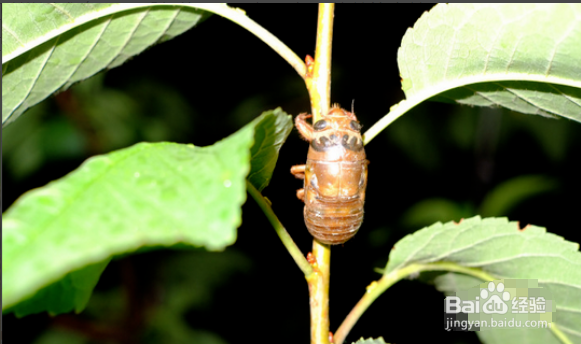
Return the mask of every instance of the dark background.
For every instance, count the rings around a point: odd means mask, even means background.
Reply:
[[[308,94],[298,74],[263,42],[230,21],[214,15],[200,25],[171,41],[155,46],[121,66],[82,83],[32,109],[3,131],[3,212],[21,193],[67,174],[88,157],[125,147],[140,141],[172,141],[207,146],[231,134],[265,110],[281,107],[292,116],[310,109]],[[544,227],[570,241],[581,242],[578,220],[580,186],[578,160],[581,144],[581,124],[520,114],[500,109],[486,109],[431,102],[420,105],[388,127],[366,147],[370,165],[365,221],[354,240],[332,249],[330,305],[331,329],[335,330],[372,281],[381,277],[373,268],[384,268],[392,246],[402,237],[428,224],[477,215],[482,199],[499,184],[521,175],[536,174],[551,180],[554,186],[516,203],[499,216]],[[249,199],[243,208],[243,221],[236,244],[220,254],[180,249],[155,250],[114,260],[105,271],[87,310],[80,315],[52,317],[42,314],[16,319],[13,315],[3,316],[4,336],[8,343],[49,343],[52,337],[63,343],[102,343],[261,342],[306,343],[309,339],[309,308],[306,282],[254,201]],[[356,114],[366,129],[389,112],[389,108],[404,98],[395,56],[403,34],[431,5],[340,5],[336,6],[333,53],[332,100],[349,109],[354,98]],[[432,342],[478,343],[475,333],[450,333],[442,330],[442,294],[429,285],[407,280],[396,284],[377,300],[359,321],[345,342],[355,341],[361,337],[383,336],[387,342],[420,342],[428,335]],[[290,166],[305,162],[307,146],[294,129],[282,150],[271,184],[263,192],[273,203],[274,210],[305,255],[313,242],[303,224],[302,205],[294,196],[301,183],[289,173]],[[313,5],[242,5],[249,16],[283,41],[301,57],[314,54],[317,6]],[[169,295],[185,295],[180,320],[186,328],[180,328],[164,314],[178,312],[168,304]],[[414,208],[421,200],[439,199],[429,213]]]

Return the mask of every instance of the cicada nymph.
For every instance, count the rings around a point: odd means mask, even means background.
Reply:
[[[361,127],[354,114],[334,105],[329,112],[311,126],[306,121],[311,115],[303,114],[298,115],[295,121],[295,125],[304,138],[310,142],[306,165],[299,165],[291,167],[291,171],[298,179],[304,179],[304,188],[297,191],[297,197],[305,202],[304,215],[306,226],[313,237],[323,244],[343,244],[354,236],[360,227],[363,219],[363,210],[367,180],[367,162],[360,131]]]

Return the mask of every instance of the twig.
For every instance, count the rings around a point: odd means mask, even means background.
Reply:
[[[436,262],[438,263],[420,264],[412,264],[400,269],[394,270],[387,274],[384,274],[380,280],[372,282],[367,288],[367,291],[345,319],[336,332],[334,338],[336,344],[342,344],[348,334],[361,316],[376,299],[391,286],[400,280],[410,275],[419,273],[423,271],[445,271],[458,272],[470,275],[486,281],[491,281],[495,279],[493,276],[479,269],[466,267],[450,262]]]
[[[274,228],[277,234],[288,251],[296,263],[303,272],[307,278],[313,274],[313,269],[293,240],[273,211],[271,207],[258,190],[247,180],[247,190],[254,199],[265,214],[271,224]]]
[[[332,41],[333,32],[334,4],[320,4],[319,9],[315,61],[312,73],[305,80],[310,95],[313,119],[313,123],[319,120],[322,114],[326,114],[329,110],[330,105],[331,71]]]
[[[330,81],[331,59],[334,8],[334,4],[319,4],[319,10],[315,59],[312,71],[306,75],[305,80],[310,95],[313,118],[313,123],[317,121],[323,113],[327,113],[330,106]],[[329,288],[330,266],[330,247],[313,240],[314,274],[306,279],[309,287],[311,314],[311,344],[329,344]]]

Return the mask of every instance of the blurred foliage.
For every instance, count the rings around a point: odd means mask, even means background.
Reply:
[[[559,185],[556,181],[541,175],[524,175],[510,179],[499,184],[486,195],[481,204],[479,213],[483,216],[489,217],[494,216],[501,216],[508,213],[521,202],[542,193],[554,190]]]
[[[441,197],[446,191],[415,202],[408,207],[402,215],[399,224],[411,231],[437,222],[458,221],[463,218],[479,215],[484,217],[495,216],[508,216],[523,203],[544,193],[557,193],[562,188],[562,184],[548,167],[563,168],[579,146],[579,137],[572,134],[579,131],[574,122],[524,115],[496,108],[474,108],[457,106],[451,115],[431,114],[424,111],[421,119],[411,118],[415,115],[402,118],[400,123],[388,129],[392,131],[388,135],[392,143],[418,168],[437,175],[444,170],[453,171],[456,166],[466,170],[466,157],[471,156],[472,172],[479,190],[470,190],[468,197],[454,198]],[[531,162],[536,168],[522,171],[546,172],[542,174],[518,175],[518,172],[504,180],[498,177],[499,172],[506,173],[504,168],[497,166],[498,156],[505,155],[505,151],[516,156],[521,153],[523,157],[536,156]],[[521,146],[511,147],[516,136],[522,144],[529,146],[525,152]],[[545,165],[544,171],[537,167]],[[449,156],[459,160],[449,160]]]
[[[441,198],[429,198],[420,201],[409,208],[402,216],[402,224],[408,228],[421,228],[439,221],[443,223],[447,221],[456,220],[469,217],[475,212],[474,207],[469,204],[464,204],[447,199]]]
[[[65,117],[59,117],[47,122],[44,121],[44,115],[47,111],[47,103],[44,102],[28,111],[26,115],[3,130],[3,160],[5,167],[15,179],[23,179],[42,167],[48,160],[56,160],[70,158],[80,158],[86,155],[85,148],[85,137]]]
[[[164,257],[159,265],[165,268],[151,270],[146,284],[131,282],[136,287],[155,290],[153,299],[140,299],[138,305],[126,301],[139,296],[140,292],[116,287],[95,292],[82,316],[85,321],[98,323],[102,334],[108,334],[111,338],[102,338],[101,343],[115,343],[115,332],[102,330],[108,327],[113,329],[123,323],[121,329],[132,330],[137,325],[147,328],[138,338],[138,343],[164,343],[173,344],[194,342],[198,343],[219,344],[226,343],[220,336],[212,332],[188,323],[188,313],[209,311],[215,301],[216,291],[236,275],[247,274],[251,263],[243,253],[231,249],[221,253],[211,253],[200,250],[196,251],[180,252]],[[93,343],[91,339],[69,332],[74,324],[61,320],[67,317],[56,317],[58,327],[43,334],[33,343],[40,344],[62,343],[83,344]],[[141,308],[145,314],[141,324],[136,324],[134,319],[126,319],[131,306]],[[139,278],[132,263],[122,263],[121,267],[126,279]],[[83,330],[76,324],[76,330]],[[137,294],[127,296],[128,292]],[[64,326],[69,331],[62,331]],[[155,311],[148,311],[151,307]],[[118,338],[123,339],[118,333]]]
[[[45,163],[54,160],[81,158],[126,147],[138,141],[158,142],[171,138],[175,141],[184,141],[192,131],[191,110],[185,100],[169,87],[161,87],[148,79],[137,81],[126,92],[103,86],[105,74],[101,73],[58,95],[49,102],[44,102],[28,111],[25,116],[3,130],[3,154],[13,178],[20,179],[27,177]]]
[[[57,329],[51,330],[44,333],[33,343],[38,344],[59,344],[63,343],[70,344],[84,344],[87,342],[85,337],[79,334],[68,331]]]

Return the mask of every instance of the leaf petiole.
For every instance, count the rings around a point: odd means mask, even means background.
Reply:
[[[367,288],[367,291],[345,319],[338,329],[335,334],[335,344],[342,344],[347,335],[362,315],[367,309],[380,295],[397,282],[406,277],[412,275],[417,274],[423,271],[443,271],[458,272],[473,276],[486,281],[491,281],[497,278],[479,269],[465,267],[452,262],[436,262],[434,263],[420,264],[416,263],[408,265],[400,269],[393,270],[389,273],[385,274],[377,281],[372,282]]]
[[[271,203],[247,180],[247,190],[260,207],[275,230],[284,245],[296,263],[307,278],[313,274],[313,269],[293,240],[276,215],[271,208]]]

